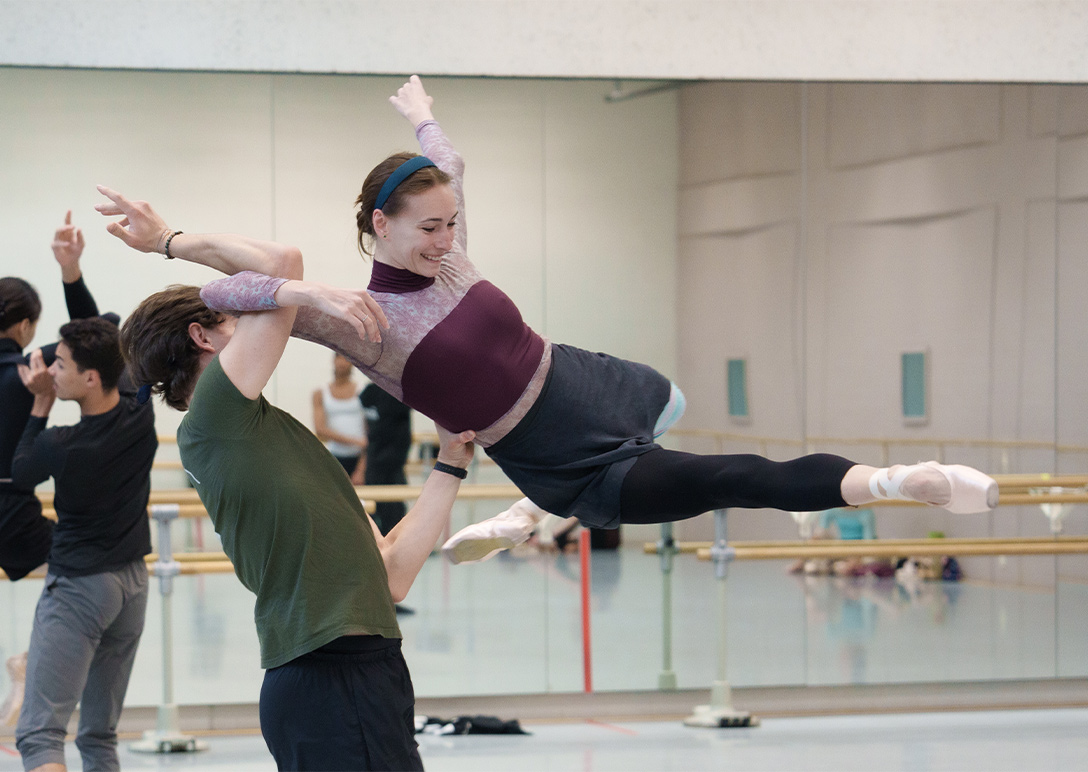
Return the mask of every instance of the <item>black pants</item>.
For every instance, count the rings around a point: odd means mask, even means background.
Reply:
[[[410,676],[401,652],[401,640],[369,636],[349,636],[338,639],[283,666],[266,671],[259,704],[261,731],[279,770],[423,770],[414,735],[414,696]]]
[[[364,477],[366,485],[399,485],[408,484],[403,465],[397,466],[385,467],[368,463]],[[382,534],[386,535],[406,515],[406,504],[399,502],[377,502],[374,518]]]
[[[54,523],[42,516],[41,503],[34,494],[16,493],[0,493],[0,566],[12,581],[20,579],[36,568],[45,563],[51,547]]]
[[[624,479],[621,490],[621,522],[637,524],[661,523],[685,519],[713,510],[727,508],[772,508],[787,511],[815,511],[846,506],[841,494],[841,482],[846,473],[855,463],[842,457],[826,454],[815,454],[783,462],[775,462],[756,455],[699,455],[660,449],[641,454]]]

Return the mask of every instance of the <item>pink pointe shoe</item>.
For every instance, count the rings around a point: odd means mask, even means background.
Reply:
[[[889,476],[886,469],[879,470],[870,477],[870,492],[878,499],[915,500],[901,492],[901,487],[909,476],[923,467],[928,467],[940,472],[949,484],[951,493],[950,500],[945,504],[931,504],[941,507],[954,514],[969,514],[989,512],[997,506],[999,498],[998,485],[994,479],[975,469],[964,465],[943,465],[933,460],[925,463],[901,467],[894,475]]]
[[[544,512],[527,499],[522,499],[500,514],[488,519],[465,527],[450,538],[441,548],[442,554],[453,564],[482,562],[502,551],[521,544],[529,538]]]

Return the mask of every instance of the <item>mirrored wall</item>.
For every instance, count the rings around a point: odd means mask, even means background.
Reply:
[[[649,363],[682,385],[689,409],[668,445],[695,452],[755,452],[781,459],[816,450],[879,465],[936,458],[1000,473],[1088,473],[1088,328],[1081,310],[1088,280],[1088,87],[1020,84],[696,83],[613,102],[613,82],[434,79],[435,113],[465,158],[469,254],[487,277],[513,297],[529,324],[552,339]],[[400,82],[392,78],[0,69],[0,160],[8,183],[0,213],[6,243],[0,273],[27,276],[43,293],[42,340],[63,321],[63,305],[47,242],[67,208],[88,234],[85,274],[102,307],[124,312],[167,283],[209,281],[211,272],[126,253],[106,235],[92,210],[99,182],[152,202],[176,228],[241,232],[300,244],[311,279],[364,287],[370,268],[354,248],[352,202],[367,171],[389,152],[414,146],[412,131],[385,103]],[[729,571],[729,679],[734,686],[997,680],[1088,676],[1088,557],[960,558],[960,582],[790,574],[788,561],[737,562]],[[416,612],[400,619],[419,696],[580,691],[585,686],[578,555],[531,545],[481,565],[454,567],[432,558],[405,603]],[[661,535],[655,527],[625,527],[620,549],[594,551],[592,565],[592,675],[595,690],[707,687],[716,676],[718,597],[712,565],[682,554],[668,567],[641,547]],[[250,597],[230,575],[180,579],[175,607],[177,700],[182,703],[254,702],[260,683]],[[873,526],[878,537],[1047,537],[1052,529],[1038,507],[1022,506],[974,517],[914,508],[876,508]],[[331,376],[331,354],[310,344],[293,341],[268,396],[307,422],[312,390]],[[0,648],[5,656],[25,648],[40,580],[0,584]],[[797,539],[798,524],[785,512],[731,511],[732,540]],[[157,703],[158,609],[153,601],[129,702]],[[452,528],[494,514],[511,502],[458,504]],[[178,524],[179,541],[191,548],[217,548],[211,527]],[[1065,535],[1088,534],[1088,507],[1075,506],[1063,522]],[[681,540],[710,539],[711,517],[677,525]],[[904,397],[906,362],[921,364],[911,404]],[[157,415],[162,435],[174,432],[179,416],[163,408]],[[475,480],[501,483],[499,471],[481,459]],[[730,361],[741,378],[745,400],[731,402]],[[156,472],[156,488],[181,486],[179,472]]]

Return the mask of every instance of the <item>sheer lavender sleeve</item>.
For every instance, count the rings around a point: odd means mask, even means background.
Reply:
[[[429,158],[443,171],[450,175],[452,188],[455,193],[459,213],[456,240],[463,252],[467,252],[467,226],[463,188],[464,162],[461,156],[454,148],[438,123],[432,119],[421,123],[416,128],[416,134],[423,154]]]
[[[275,293],[287,279],[272,277],[252,271],[244,271],[231,276],[210,282],[203,287],[200,294],[201,298],[210,309],[221,312],[236,313],[271,310],[279,307],[275,300]]]
[[[315,342],[344,355],[357,367],[369,375],[373,365],[381,355],[381,346],[361,339],[355,329],[347,322],[328,315],[313,307],[299,306],[291,336]],[[281,307],[275,302],[275,292],[288,280],[250,271],[245,271],[207,284],[201,289],[201,298],[211,310],[232,314],[271,310]]]

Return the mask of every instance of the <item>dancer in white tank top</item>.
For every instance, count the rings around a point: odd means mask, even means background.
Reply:
[[[353,367],[349,361],[340,355],[333,355],[334,380],[313,392],[314,426],[316,435],[323,441],[326,447],[340,462],[355,485],[362,485],[365,468],[365,449],[367,445],[362,405],[359,400],[361,386],[352,379]]]

